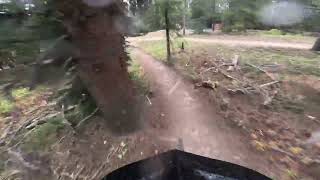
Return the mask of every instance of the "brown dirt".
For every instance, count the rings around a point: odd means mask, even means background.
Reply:
[[[54,179],[93,179],[91,180],[100,179],[112,171],[127,164],[140,160],[177,147],[177,140],[169,141],[160,138],[156,136],[150,130],[144,130],[125,136],[118,136],[108,130],[109,128],[103,119],[99,118],[93,118],[87,126],[76,134],[66,135],[68,136],[55,146],[54,151],[55,152],[52,157],[51,167]]]
[[[152,95],[151,102],[153,103],[149,108],[156,108],[154,116],[158,116],[160,120],[156,120],[152,123],[154,127],[161,130],[159,137],[164,135],[176,138],[182,138],[185,150],[189,152],[235,163],[257,170],[273,177],[276,174],[269,170],[274,168],[265,158],[260,154],[255,152],[250,147],[250,143],[246,137],[225,121],[223,116],[220,112],[220,106],[215,102],[208,101],[208,94],[199,89],[195,89],[193,83],[185,79],[171,68],[157,61],[150,56],[137,49],[133,52],[141,64],[151,84]]]

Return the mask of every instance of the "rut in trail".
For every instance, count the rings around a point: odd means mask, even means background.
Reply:
[[[199,90],[195,89],[193,84],[185,79],[171,68],[154,59],[149,55],[138,49],[134,49],[132,53],[142,66],[150,85],[153,96],[151,100],[153,106],[161,107],[160,112],[166,128],[154,132],[159,134],[158,136],[166,138],[182,138],[185,151],[217,159],[219,159],[235,163],[254,169],[271,176],[270,171],[269,163],[249,147],[250,141],[240,134],[237,129],[233,129],[226,124],[221,116],[218,112],[220,108],[215,106],[199,94]]]

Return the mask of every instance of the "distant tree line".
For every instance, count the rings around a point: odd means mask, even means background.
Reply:
[[[222,24],[222,31],[227,32],[242,32],[251,29],[264,30],[279,29],[279,32],[301,33],[306,31],[320,33],[320,0],[170,0],[130,0],[128,5],[131,13],[136,19],[135,27],[138,32],[146,32],[165,29],[164,12],[164,8],[163,4],[169,3],[169,11],[170,27],[179,30],[185,26],[189,29],[193,29],[195,33],[202,33],[204,29],[213,28],[213,24]],[[319,49],[319,43],[316,43],[313,49]]]
[[[319,31],[320,24],[319,20],[320,14],[320,0],[186,0],[187,6],[183,7],[184,0],[176,0],[170,1],[171,15],[172,22],[177,27],[182,27],[182,16],[185,11],[187,15],[187,26],[199,33],[206,28],[211,28],[212,24],[219,23],[224,23],[223,29],[225,32],[238,31],[244,31],[248,29],[268,29],[277,28],[286,30],[291,29],[302,31]],[[161,7],[158,5],[167,0],[130,0],[129,3],[130,11],[133,16],[139,16],[140,23],[139,24],[144,26],[144,31],[153,31],[159,29],[163,29],[163,18],[161,14]],[[263,10],[266,9],[269,17],[274,19],[281,18],[276,11],[281,12],[282,19],[291,14],[297,9],[293,9],[290,13],[287,7],[282,7],[286,3],[297,4],[292,7],[299,7],[302,12],[301,17],[296,18],[303,18],[300,20],[290,24],[272,23],[265,23],[262,21],[263,17]],[[295,18],[295,16],[286,18]],[[270,7],[267,10],[266,7]]]

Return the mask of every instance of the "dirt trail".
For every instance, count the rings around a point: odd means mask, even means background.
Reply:
[[[184,39],[192,42],[196,42],[212,44],[218,44],[230,46],[236,46],[251,47],[278,48],[302,49],[304,50],[309,49],[311,49],[313,44],[307,43],[301,43],[303,42],[297,43],[284,42],[278,41],[280,42],[272,41],[251,40],[239,39],[222,39],[213,37],[207,38],[187,37],[184,38]],[[155,41],[164,40],[164,37],[147,37],[149,38],[142,37],[138,37],[136,38],[128,38],[130,42],[131,41],[139,41],[137,42],[144,41]]]
[[[267,174],[272,177],[272,167],[268,167],[268,162],[260,155],[256,153],[249,147],[250,143],[244,136],[235,129],[233,129],[226,123],[218,112],[220,108],[210,102],[202,96],[200,91],[195,89],[192,83],[186,80],[171,68],[156,60],[139,49],[134,49],[132,53],[141,64],[147,77],[150,82],[151,88],[153,95],[151,102],[150,108],[158,108],[157,110],[160,114],[160,121],[162,124],[158,131],[153,132],[164,138],[173,139],[182,138],[185,151],[231,162],[243,165]]]

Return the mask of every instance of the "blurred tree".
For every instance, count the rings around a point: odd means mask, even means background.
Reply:
[[[157,30],[164,29],[166,28],[165,17],[165,13],[167,9],[168,11],[168,19],[170,20],[169,25],[170,29],[173,29],[178,30],[182,28],[183,24],[183,0],[154,0],[153,3],[148,10],[145,15],[145,23],[149,28],[152,31]]]
[[[52,4],[50,4],[50,1],[38,0],[34,0],[31,5],[27,1],[13,0],[1,4],[2,12],[0,15],[0,45],[1,51],[0,60],[12,59],[15,63],[31,63],[36,60],[35,56],[42,50],[40,49],[45,49],[49,41],[57,37],[63,33],[63,29],[60,22],[55,18]],[[11,56],[9,57],[4,57],[4,54]]]
[[[80,77],[103,113],[108,120],[117,120],[111,125],[115,125],[119,133],[126,127],[135,127],[132,123],[137,119],[135,109],[138,107],[135,100],[135,90],[129,77],[127,70],[127,55],[125,51],[125,40],[124,36],[126,33],[127,24],[125,3],[118,1],[62,0],[55,0],[55,6],[63,23],[71,37],[71,41],[74,46],[75,52],[75,56],[77,60],[77,70]],[[122,126],[125,121],[126,125]]]
[[[217,8],[217,0],[193,0],[190,5],[191,13],[190,22],[192,29],[194,29],[196,33],[200,33],[206,28],[211,27],[212,24],[217,21],[220,21],[220,17],[217,12],[216,10]]]
[[[130,12],[131,12],[133,16],[140,15],[144,15],[144,14],[148,9],[150,6],[152,2],[152,0],[128,0]]]
[[[147,12],[146,15],[145,23],[148,25],[150,30],[154,30],[165,29],[166,31],[166,42],[167,56],[167,60],[170,64],[171,57],[170,36],[170,30],[179,30],[183,28],[184,20],[183,22],[184,8],[184,0],[155,0],[152,5]]]
[[[258,14],[258,13],[261,7],[266,4],[271,2],[271,0],[228,0],[228,7],[224,12],[222,18],[224,25],[224,31],[230,31],[235,30],[240,31],[244,31],[247,29],[255,29],[263,26],[262,25],[259,21]]]
[[[315,31],[319,32],[320,34],[320,20],[319,22],[320,16],[320,0],[312,0],[311,8],[314,13],[312,14],[314,14],[313,19],[314,19],[313,23],[315,24]],[[320,51],[320,38],[319,36],[315,43],[312,49],[312,50],[316,51]]]

